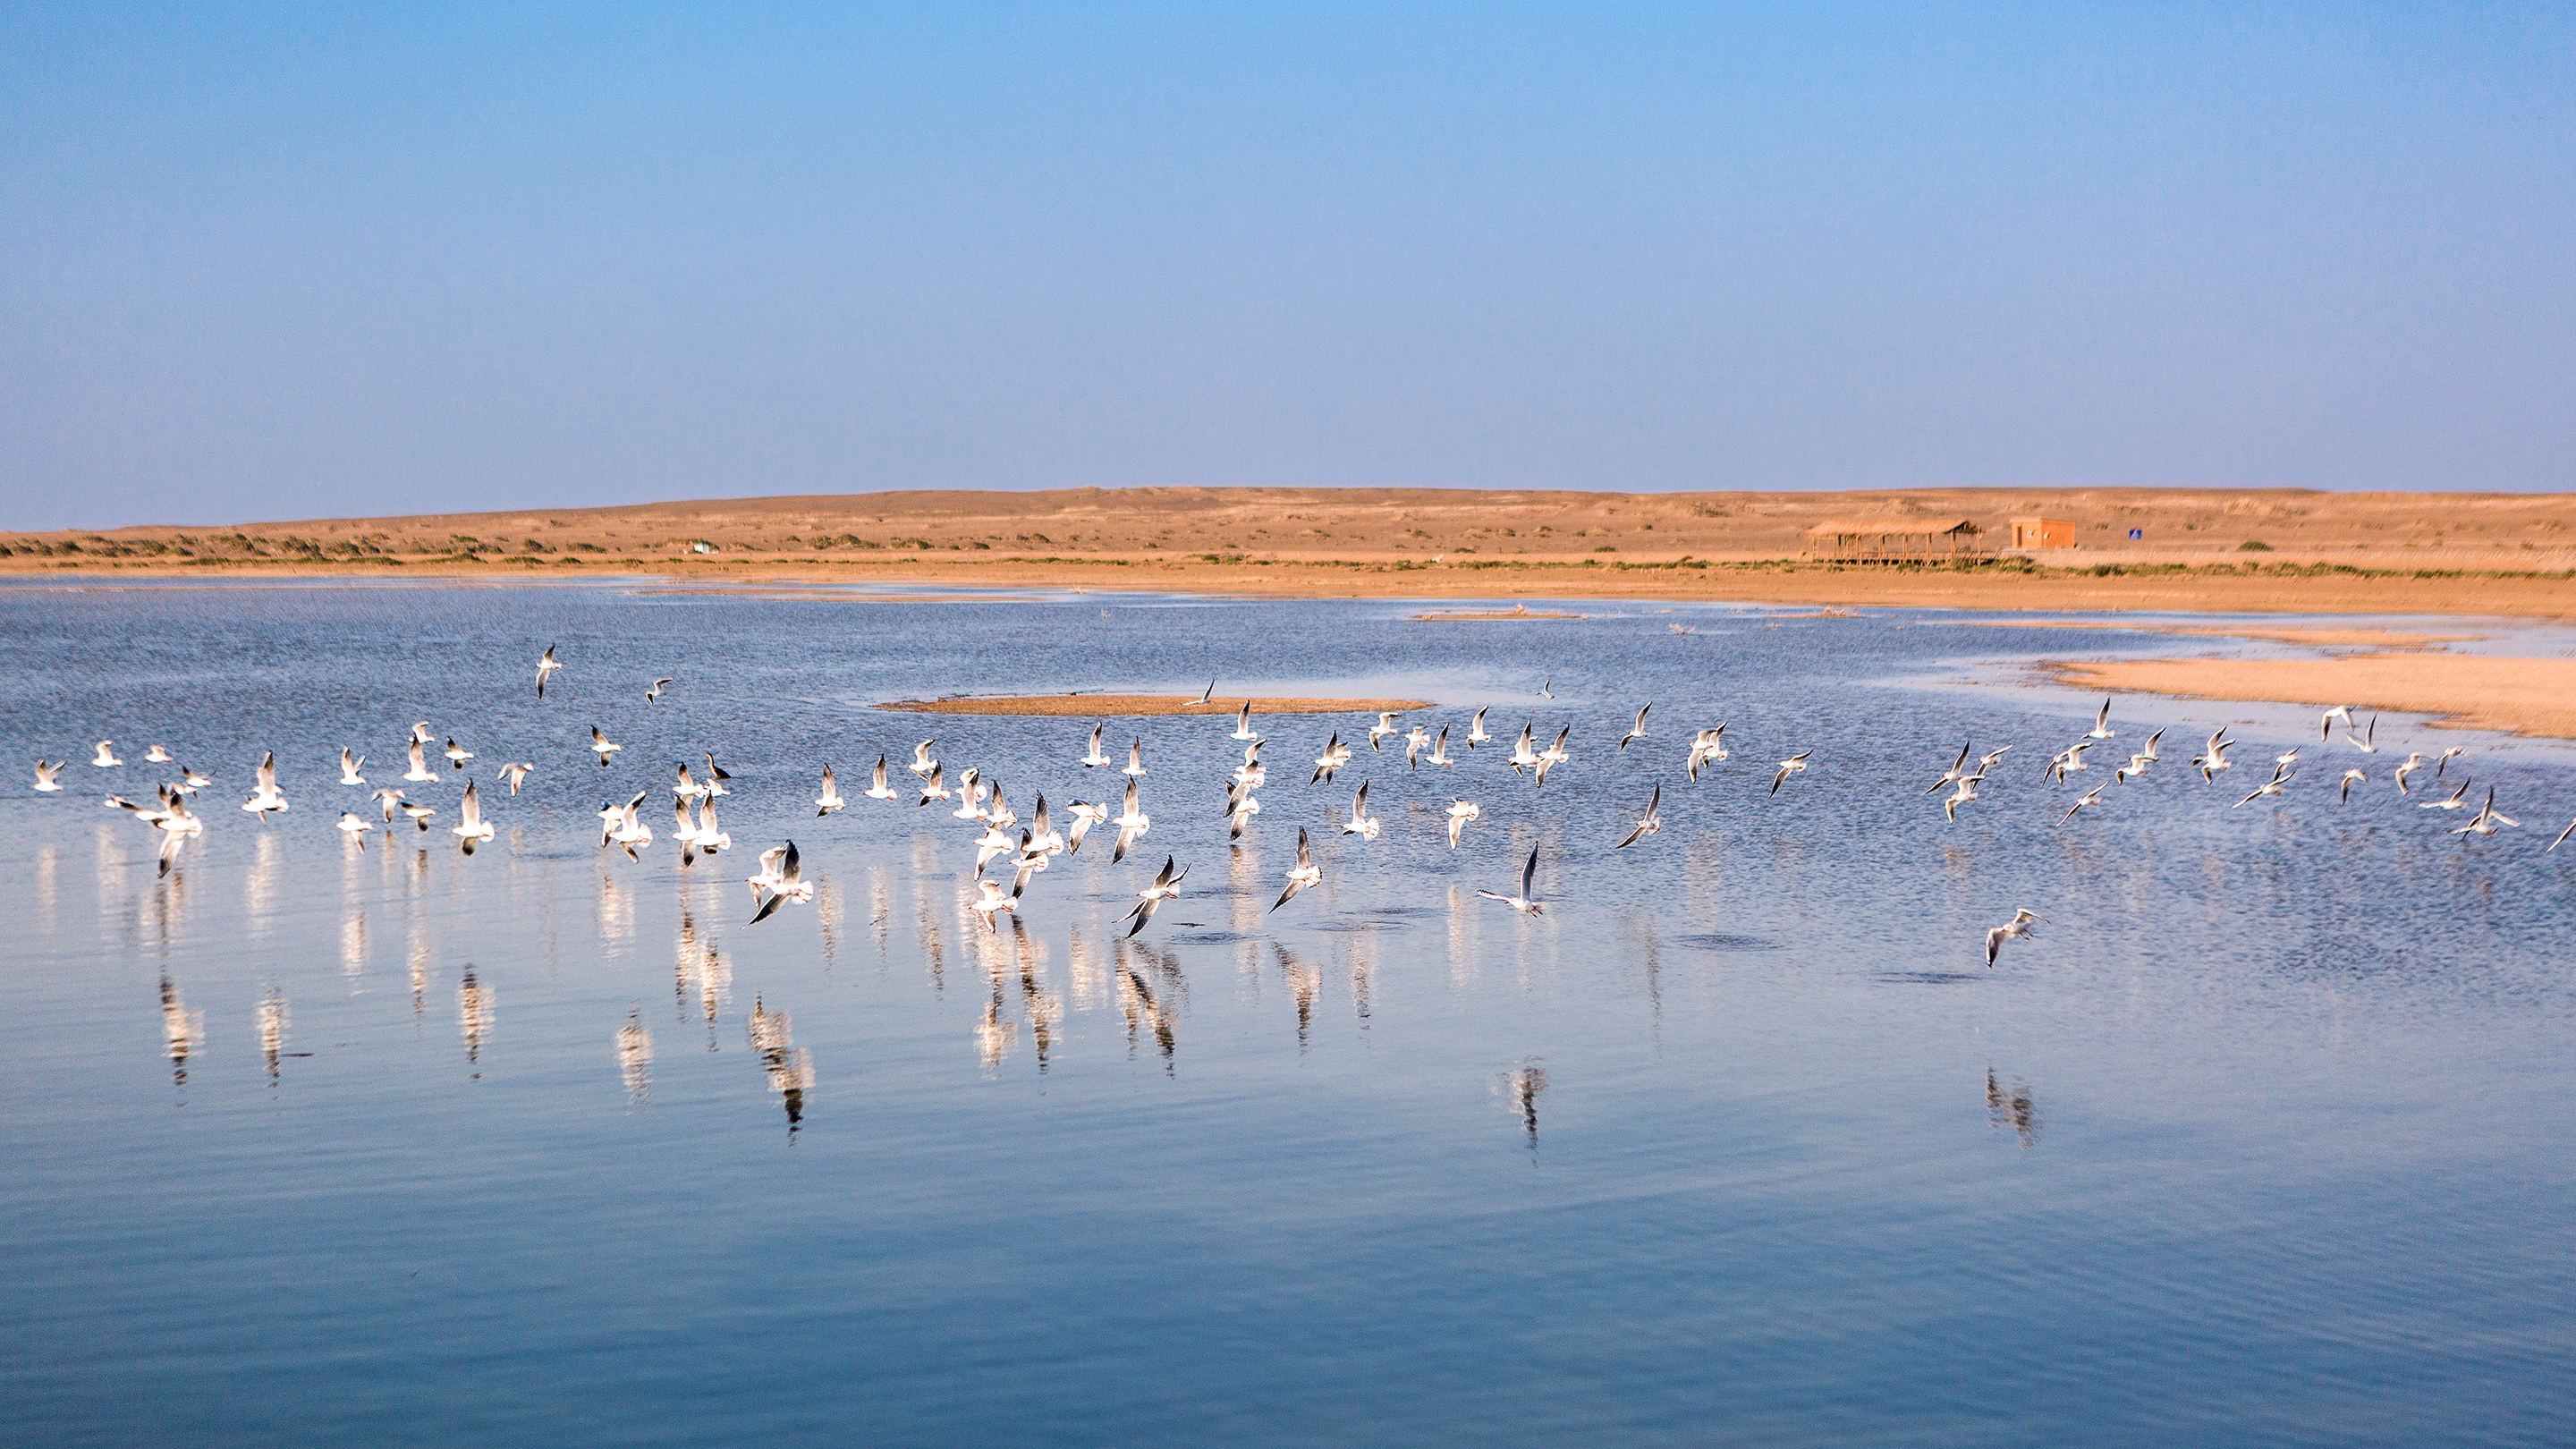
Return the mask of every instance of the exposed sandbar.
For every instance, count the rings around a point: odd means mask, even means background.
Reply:
[[[1197,715],[1214,718],[1235,716],[1246,701],[1241,697],[1219,698],[1203,705],[1196,697],[1087,694],[992,696],[887,702],[877,708],[926,713],[1067,717]],[[1250,702],[1255,716],[1398,712],[1415,712],[1435,707],[1428,701],[1398,699],[1343,699],[1280,697],[1253,697]]]
[[[2576,660],[2494,657],[2439,653],[2376,653],[2316,660],[2169,659],[2078,662],[2048,666],[2062,682],[2092,689],[2143,692],[2211,699],[2282,702],[2327,707],[2335,704],[2438,716],[2437,724],[2560,738],[2576,738]]]

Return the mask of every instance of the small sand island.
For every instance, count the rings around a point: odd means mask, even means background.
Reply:
[[[2295,703],[2324,707],[2335,704],[2437,716],[2434,725],[2497,730],[2532,736],[2576,739],[2576,660],[2391,652],[2308,660],[2197,658],[2071,662],[2046,666],[2059,682],[2089,689],[2124,690],[2201,698]]]
[[[1073,717],[1195,715],[1231,717],[1248,702],[1242,697],[1219,697],[1203,704],[1197,697],[1070,693],[1027,696],[964,696],[931,700],[907,700],[882,703],[876,708],[908,712],[1011,716]],[[1344,699],[1285,697],[1252,697],[1249,702],[1255,716],[1414,712],[1435,707],[1428,701],[1397,699]]]

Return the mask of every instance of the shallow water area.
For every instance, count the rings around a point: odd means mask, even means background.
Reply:
[[[13,930],[0,1023],[0,1197],[16,1230],[0,1276],[0,1436],[12,1443],[1242,1443],[2533,1444],[2576,1439],[2576,1089],[2568,960],[2576,849],[2544,849],[2576,806],[2566,750],[2388,719],[2366,758],[2284,707],[2122,698],[2088,774],[2040,779],[2099,702],[2018,683],[2030,658],[2071,646],[1932,610],[1786,619],[1755,607],[1545,603],[1583,621],[1422,623],[1419,601],[1286,603],[1059,594],[896,602],[667,594],[547,587],[0,589],[0,890]],[[1364,717],[1263,720],[1263,810],[1228,842],[1233,711],[1113,722],[1110,767],[1085,768],[1082,720],[889,714],[874,704],[940,691],[1198,693],[1421,698],[1455,765],[1413,764]],[[926,736],[950,786],[973,764],[1020,815],[1119,799],[1130,737],[1152,826],[1119,863],[1109,825],[1032,877],[1018,915],[975,916],[978,834],[904,768]],[[728,849],[685,865],[669,834],[674,766],[725,769]],[[182,764],[205,772],[204,831],[159,872],[156,832],[99,797],[149,800]],[[1966,742],[2010,749],[1954,825],[1926,787]],[[752,925],[758,852],[792,838],[813,894]],[[2465,772],[2522,821],[2492,838],[2451,835],[2469,813],[2421,809]],[[2159,726],[2161,762],[2067,821],[2067,807]],[[2233,770],[2207,782],[2187,763],[2212,727],[2251,718]],[[1504,763],[1524,723],[1570,755],[1538,788]],[[1168,855],[1189,874],[1135,937],[1120,918]],[[650,845],[601,848],[599,810],[641,793]],[[2455,746],[2437,792],[2388,782],[2407,749]],[[267,750],[291,808],[266,821],[238,809]],[[497,833],[468,857],[450,831],[468,777]],[[2237,805],[2292,743],[2308,761],[2284,796]],[[1324,881],[1274,911],[1303,826]],[[2021,906],[2047,919],[1986,966],[1983,935]],[[427,830],[376,818],[379,785],[436,810]],[[1542,916],[1500,906],[1533,847]],[[1724,722],[1728,758],[1685,771],[1690,736]],[[412,723],[428,722],[427,781],[403,781]],[[1331,784],[1308,781],[1334,732],[1354,753]],[[1614,850],[1660,785],[1662,830]],[[1340,832],[1364,780],[1378,836]],[[60,794],[29,789],[35,758],[66,760]],[[1463,796],[1482,808],[1453,852],[1445,810]],[[365,755],[366,788],[338,785],[341,748]],[[536,698],[534,663],[550,644],[566,667]],[[816,816],[826,760],[848,806]],[[862,795],[882,754],[897,801]]]

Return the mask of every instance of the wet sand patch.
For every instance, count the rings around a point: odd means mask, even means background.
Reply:
[[[2576,739],[2576,660],[2496,657],[2433,652],[2415,653],[2382,652],[2312,660],[2194,658],[2050,663],[2043,666],[2058,682],[2088,689],[2143,692],[2198,698],[2306,704],[2322,708],[2338,704],[2436,716],[2437,725]]]

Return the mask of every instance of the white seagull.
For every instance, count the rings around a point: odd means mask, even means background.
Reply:
[[[173,758],[164,745],[156,743],[148,748],[144,758],[146,762],[155,763],[166,763],[171,762]]]
[[[58,778],[64,766],[63,762],[49,762],[39,759],[34,766],[34,789],[39,792],[48,793],[60,792],[63,788]]]
[[[2448,797],[2438,800],[2419,803],[2418,808],[2426,809],[2457,810],[2465,807],[2465,791],[2471,787],[2472,781],[2464,779],[2463,783]]]
[[[817,817],[825,816],[844,807],[847,802],[838,792],[833,767],[828,761],[823,767],[820,792],[814,803],[817,807]]]
[[[2292,777],[2292,772],[2288,764],[2276,764],[2276,772],[2270,780],[2235,803],[2238,808],[2256,799],[2267,797],[2280,797],[2286,784]]]
[[[2469,835],[2492,836],[2499,827],[2516,827],[2519,822],[2494,810],[2494,787],[2490,786],[2483,807],[2467,824],[2448,833],[2465,837]]]
[[[1352,750],[1338,740],[1338,732],[1333,732],[1328,740],[1327,751],[1315,758],[1316,771],[1310,779],[1310,784],[1320,781],[1330,782],[1339,768],[1347,765],[1352,756]]]
[[[473,752],[464,749],[450,736],[446,741],[443,753],[450,762],[452,769],[462,770],[465,761],[475,757]]]
[[[600,767],[605,768],[610,765],[612,756],[623,747],[609,741],[599,727],[594,725],[591,730],[592,743],[590,747],[596,755]]]
[[[103,768],[119,766],[124,762],[112,753],[113,740],[96,741],[94,758],[91,763],[95,766]]]
[[[990,932],[994,927],[993,916],[996,911],[1008,909],[1016,915],[1017,893],[1006,888],[997,880],[978,876],[976,882],[979,892],[978,898],[967,903],[969,909],[977,913],[985,929]]]
[[[1705,764],[1730,758],[1730,753],[1724,745],[1723,736],[1728,724],[1722,722],[1717,728],[1698,731],[1691,745],[1686,765],[1689,778],[1695,783],[1700,769]]]
[[[555,646],[550,645],[542,654],[536,666],[536,683],[537,697],[542,700],[547,682],[552,675],[565,667],[554,660]]]
[[[1295,866],[1286,873],[1287,886],[1270,910],[1275,911],[1305,889],[1320,884],[1322,876],[1319,868],[1314,864],[1307,832],[1301,827],[1299,834]]]
[[[2108,740],[2115,737],[2115,732],[2109,728],[2108,721],[2112,700],[2107,696],[2097,716],[2097,721],[2085,738],[2097,741]]]
[[[1446,810],[1449,845],[1453,851],[1458,848],[1464,827],[1470,821],[1481,817],[1481,807],[1475,802],[1460,798],[1455,800]]]
[[[1140,809],[1138,801],[1138,781],[1132,777],[1127,782],[1124,799],[1123,813],[1113,821],[1118,827],[1118,836],[1113,852],[1113,863],[1120,861],[1131,844],[1150,830],[1151,817]]]
[[[1263,737],[1251,729],[1252,702],[1248,697],[1242,705],[1235,728],[1230,738],[1240,741],[1257,741]]]
[[[536,767],[533,762],[505,762],[496,773],[496,777],[505,782],[514,797],[518,794],[523,783],[534,771]]]
[[[274,751],[265,754],[263,761],[256,772],[254,797],[240,808],[263,817],[284,811],[290,807],[277,785]]]
[[[936,739],[926,739],[916,746],[913,760],[907,768],[919,778],[928,779],[940,769],[940,763],[930,754]]]
[[[1482,744],[1491,742],[1492,737],[1485,730],[1484,723],[1489,707],[1482,707],[1477,710],[1471,720],[1470,730],[1466,738],[1466,743],[1471,750]]]
[[[2106,786],[2097,784],[2074,801],[2065,816],[2061,818],[2061,825],[2073,819],[2077,813],[2086,808],[2097,806],[2101,803],[2101,795]]]
[[[415,738],[407,746],[410,767],[403,778],[415,782],[435,782],[440,778],[425,764],[426,742]]]
[[[1779,767],[1769,794],[1776,796],[1785,780],[1792,774],[1803,772],[1807,767],[1806,762],[1812,753],[1811,750],[1801,752],[1787,759],[1776,762]]]
[[[1406,761],[1408,768],[1418,769],[1420,757],[1432,742],[1429,730],[1417,724],[1406,736]]]
[[[1985,935],[1984,953],[1987,966],[1993,967],[2004,943],[2031,939],[2030,927],[2034,923],[2044,923],[2045,919],[2026,908],[2019,908],[2010,922],[1991,928]]]
[[[668,686],[675,682],[672,677],[661,677],[653,680],[644,696],[649,703],[657,701]]]
[[[2320,726],[2320,741],[2328,739],[2334,722],[2340,720],[2350,730],[2352,723],[2350,707],[2346,705],[2337,705],[2322,711]]]
[[[340,760],[342,775],[339,783],[345,786],[363,786],[368,783],[360,772],[365,757],[355,755],[352,749],[344,746]]]
[[[1650,801],[1644,812],[1637,820],[1629,833],[1614,849],[1623,849],[1645,836],[1659,833],[1662,827],[1659,814],[1660,796],[1659,782],[1650,795]]]
[[[1168,856],[1165,865],[1146,889],[1138,892],[1139,902],[1122,919],[1132,918],[1135,923],[1127,933],[1131,937],[1141,931],[1163,901],[1178,898],[1180,881],[1189,873],[1186,867],[1175,872],[1173,859]]]
[[[1381,828],[1381,821],[1367,813],[1368,782],[1364,781],[1358,788],[1347,819],[1340,824],[1341,834],[1357,834],[1368,840],[1376,840]]]
[[[2410,793],[2409,776],[2419,772],[2428,759],[2422,752],[2410,752],[2407,759],[2395,768],[2393,777],[2403,796]]]
[[[897,793],[888,785],[888,765],[886,756],[881,754],[873,769],[871,786],[865,793],[867,797],[890,801],[897,799]]]
[[[1619,748],[1624,749],[1634,740],[1650,738],[1645,726],[1647,716],[1652,707],[1651,702],[1638,710],[1631,727],[1619,742]]]
[[[1981,798],[1974,787],[1985,778],[1984,772],[1960,777],[1955,792],[1944,799],[1945,820],[1949,823],[1955,823],[1957,809],[1960,805],[1973,802]]]
[[[463,854],[470,856],[478,843],[492,839],[495,834],[495,826],[482,818],[476,782],[469,781],[460,802],[460,823],[452,828],[450,833],[460,838]]]
[[[1376,724],[1372,725],[1366,735],[1373,751],[1379,750],[1382,737],[1398,735],[1402,733],[1394,724],[1397,712],[1380,712]]]
[[[1103,735],[1105,726],[1096,723],[1089,737],[1087,750],[1080,762],[1087,768],[1105,767],[1112,762],[1103,748]]]
[[[1131,777],[1140,777],[1149,773],[1142,761],[1141,750],[1141,737],[1131,738],[1131,747],[1129,761],[1121,772]]]
[[[1067,809],[1073,821],[1066,837],[1065,849],[1068,854],[1078,853],[1082,840],[1093,827],[1107,821],[1109,817],[1106,805],[1075,801]]]
[[[815,885],[801,880],[801,860],[791,839],[784,847],[781,857],[770,877],[768,898],[749,924],[757,924],[775,912],[782,903],[793,901],[800,904],[810,902],[815,894]],[[764,852],[764,864],[769,859]]]
[[[2339,803],[2348,803],[2349,796],[2354,786],[2367,780],[2367,774],[2359,769],[2347,769],[2341,776]]]
[[[1521,874],[1520,892],[1516,895],[1508,896],[1482,889],[1476,893],[1481,897],[1497,900],[1511,907],[1516,913],[1533,916],[1544,914],[1543,904],[1535,899],[1533,886],[1535,869],[1539,848],[1534,845]]]

